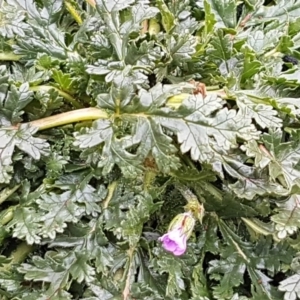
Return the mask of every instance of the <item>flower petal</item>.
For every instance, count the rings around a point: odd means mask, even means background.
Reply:
[[[172,252],[175,250],[176,250],[177,246],[176,242],[172,241],[174,240],[169,239],[168,234],[165,234],[162,239],[161,239],[163,243],[163,248],[164,246],[165,250]]]
[[[176,256],[180,256],[185,253],[186,249],[186,246],[184,249],[176,248],[176,250],[174,251],[171,252]]]
[[[168,234],[169,238],[170,239],[174,241],[180,249],[186,248],[186,238],[185,234],[183,234],[181,229],[178,228],[178,229],[171,230]]]

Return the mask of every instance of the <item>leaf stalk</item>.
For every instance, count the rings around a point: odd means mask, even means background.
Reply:
[[[43,92],[47,92],[53,89],[58,92],[58,94],[67,100],[71,104],[76,108],[81,108],[84,106],[79,102],[74,98],[74,97],[67,93],[53,86],[47,85],[42,85],[38,86],[35,86],[28,88],[32,91],[36,92],[40,91]]]
[[[15,192],[21,185],[19,185],[21,184],[17,185],[12,188],[7,188],[3,189],[0,193],[0,204],[1,204]]]
[[[25,242],[23,242],[17,246],[16,250],[12,253],[10,257],[11,261],[8,263],[3,265],[0,269],[0,271],[9,271],[14,264],[19,264],[23,262],[30,253],[34,250],[34,246],[30,245],[29,245]]]
[[[0,53],[0,61],[19,61],[22,57],[22,56],[14,54],[13,52],[2,52],[4,53]]]
[[[104,111],[98,108],[84,108],[76,110],[67,112],[56,115],[29,122],[28,124],[38,128],[38,130],[43,130],[59,126],[66,125],[72,123],[91,120],[102,119],[106,119],[108,118],[108,114]]]

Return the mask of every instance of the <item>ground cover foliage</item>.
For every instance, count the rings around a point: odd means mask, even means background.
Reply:
[[[194,1],[100,0],[95,1],[29,0],[0,0],[0,205],[0,299],[69,300],[148,299],[233,300],[300,299],[300,235],[300,134],[299,111],[300,0],[257,1],[215,0]],[[190,191],[205,208],[204,219],[196,224],[185,254],[177,257],[165,251],[157,239],[166,232],[171,219],[184,211],[186,203],[182,186]]]

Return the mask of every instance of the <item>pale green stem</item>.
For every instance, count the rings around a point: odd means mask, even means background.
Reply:
[[[60,96],[61,96],[67,100],[76,108],[81,108],[84,106],[69,94],[53,86],[47,85],[42,85],[40,86],[34,86],[29,88],[30,90],[35,92],[42,91],[47,92],[52,89],[56,90]]]
[[[133,246],[129,248],[128,253],[128,260],[129,258],[127,273],[126,277],[125,286],[123,290],[122,297],[123,295],[123,300],[128,300],[130,295],[130,285],[131,287],[130,281],[134,272],[133,268],[134,260],[134,255],[136,248],[136,246]]]
[[[277,242],[280,242],[280,238],[279,240],[274,233],[275,232],[268,231],[257,224],[250,219],[248,218],[241,217],[241,218],[244,222],[247,225],[254,231],[259,234],[266,235],[264,236],[272,235],[274,240]]]
[[[209,91],[222,91],[224,90],[220,90],[219,86],[217,85],[215,86],[206,86],[206,90]]]
[[[74,19],[79,25],[82,25],[83,22],[80,15],[77,11],[75,7],[70,3],[68,1],[64,1],[65,5],[67,9]]]
[[[276,56],[280,55],[280,51],[279,53],[276,48],[274,49],[273,49],[268,52],[264,54],[265,57]]]
[[[22,57],[22,56],[14,54],[15,53],[9,52],[3,52],[1,53],[0,54],[0,61],[19,61]]]
[[[103,209],[106,209],[108,207],[109,203],[110,202],[112,198],[116,188],[117,188],[118,182],[116,181],[112,181],[114,182],[110,183],[107,189],[108,189],[108,193],[104,201],[103,202],[103,206],[102,204]]]
[[[108,117],[107,113],[104,111],[100,109],[96,108],[82,108],[84,109],[80,109],[59,114],[33,121],[29,122],[28,124],[38,128],[39,130],[43,130],[59,126],[66,125],[72,123],[91,120],[100,119],[107,119]]]
[[[147,191],[155,179],[155,178],[157,175],[158,174],[154,171],[150,170],[146,170],[145,174],[144,175],[144,182],[143,186],[145,191]]]
[[[1,212],[1,218],[0,223],[1,225],[5,225],[10,222],[13,218],[14,214],[14,212],[19,205],[13,205],[15,206],[11,206],[4,211]]]
[[[0,193],[0,204],[1,204],[15,192],[21,185],[19,185],[21,184],[17,185],[12,188],[7,188],[3,189]]]
[[[22,243],[18,245],[15,251],[10,255],[11,261],[8,263],[3,265],[0,269],[1,272],[5,271],[9,271],[14,264],[19,264],[23,262],[30,253],[34,250],[34,246],[30,245],[29,246],[26,242],[22,242]]]

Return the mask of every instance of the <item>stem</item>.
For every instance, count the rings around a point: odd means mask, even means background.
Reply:
[[[218,85],[217,85],[213,86],[206,86],[206,90],[209,91],[218,91],[216,90],[223,91],[221,90],[220,89]]]
[[[206,191],[212,195],[218,200],[221,202],[223,201],[223,196],[219,189],[209,182],[203,181],[202,180],[199,184],[199,185],[203,191]],[[197,186],[195,186],[193,187],[197,189]]]
[[[109,203],[113,196],[114,192],[117,187],[117,181],[112,181],[114,182],[110,183],[107,189],[108,189],[108,193],[104,201],[102,207],[103,205],[103,209],[106,209],[108,207]]]
[[[122,295],[123,293],[123,300],[127,300],[130,295],[130,282],[131,278],[134,273],[133,271],[134,255],[136,248],[136,246],[132,246],[134,247],[129,248],[128,252],[129,262],[128,266],[128,270],[126,278],[125,286]]]
[[[14,54],[13,52],[5,52],[7,53],[3,52],[5,53],[0,53],[0,61],[19,61],[22,57],[22,56]]]
[[[250,263],[250,261],[246,255],[240,247],[238,243],[234,241],[234,240],[230,235],[229,238],[230,239],[232,243],[235,247],[242,258],[248,263]]]
[[[273,49],[263,55],[266,57],[275,56],[279,55],[281,53],[276,51],[278,50],[276,49],[277,48]],[[276,53],[277,55],[275,55]]]
[[[210,90],[209,88],[211,87],[207,87],[207,91],[206,95],[211,95],[216,94],[221,98],[225,100],[228,99],[232,99],[230,98],[229,98],[224,90],[225,89]]]
[[[256,223],[251,220],[252,219],[242,217],[241,218],[244,222],[247,225],[254,231],[258,234],[261,234],[266,236],[271,235],[273,236],[273,238],[276,242],[280,242],[280,238],[279,240],[274,233],[274,232],[266,230],[266,229],[260,226]]]
[[[13,218],[14,216],[14,212],[19,205],[14,205],[16,206],[11,206],[5,210],[1,212],[1,213],[0,217],[1,215],[0,225],[5,225],[10,222]]]
[[[83,121],[99,119],[107,119],[108,117],[107,113],[104,111],[100,109],[96,108],[82,108],[84,109],[80,109],[59,114],[33,121],[29,122],[28,124],[38,128],[38,130],[43,130],[72,123]]]
[[[1,204],[15,192],[21,185],[19,185],[21,184],[17,185],[12,188],[7,188],[3,189],[0,193],[0,204]]]
[[[65,1],[65,5],[67,9],[74,19],[79,25],[82,25],[83,21],[82,21],[81,17],[77,11],[75,7],[71,6],[73,5],[67,1]]]
[[[52,89],[56,90],[60,96],[61,96],[67,100],[76,108],[81,108],[83,107],[81,103],[79,102],[69,94],[53,86],[47,85],[42,85],[40,86],[34,86],[29,88],[30,90],[35,92],[42,91],[47,92],[51,90]]]
[[[188,203],[191,202],[198,202],[198,198],[191,192],[191,190],[184,185],[178,182],[174,184],[175,188],[179,190],[182,195],[186,200]]]
[[[144,175],[144,182],[143,187],[145,191],[147,191],[155,179],[157,175],[158,174],[154,171],[150,170],[146,170],[145,174]]]
[[[0,269],[1,272],[5,271],[9,271],[14,264],[19,264],[23,262],[30,253],[34,250],[34,246],[30,245],[29,246],[26,242],[22,242],[22,243],[18,245],[15,251],[10,255],[11,261],[8,263],[3,265]]]

